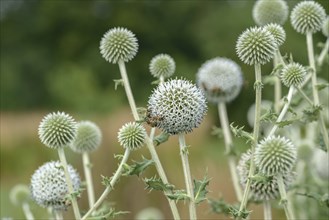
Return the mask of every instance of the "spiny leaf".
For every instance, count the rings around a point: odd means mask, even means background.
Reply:
[[[274,113],[272,109],[267,109],[267,111],[261,116],[260,121],[272,122],[276,120],[277,118],[277,114],[275,112]]]
[[[322,110],[322,107],[319,105],[313,105],[313,106],[304,110],[303,111],[303,121],[308,122],[317,121],[321,110]]]
[[[270,75],[277,75],[275,76],[279,75],[284,66],[283,64],[280,64],[276,66],[273,70]]]
[[[329,87],[329,83],[325,83],[321,84],[317,84],[316,87],[318,90],[319,91],[328,87]]]
[[[222,137],[223,139],[223,130],[221,128],[214,126],[212,128],[211,135],[214,135],[221,139]]]
[[[177,202],[180,200],[184,200],[185,201],[190,199],[190,198],[187,194],[185,190],[174,190],[173,193],[167,193],[166,195],[169,199],[174,200]]]
[[[325,206],[329,208],[329,195],[328,193],[323,195],[321,194],[316,193],[312,192],[308,192],[310,193],[295,193],[298,195],[305,196],[316,200],[321,206]]]
[[[193,180],[194,184],[194,189],[195,203],[198,204],[207,199],[206,196],[208,192],[209,191],[205,188],[209,185],[210,179],[206,176],[201,180]]]
[[[126,176],[131,175],[135,175],[139,176],[145,169],[154,163],[154,161],[153,160],[149,160],[143,157],[143,160],[139,162],[134,160],[132,165],[128,165],[124,166],[124,171],[122,175]]]
[[[88,219],[93,220],[98,220],[113,219],[118,217],[119,216],[130,213],[131,212],[125,211],[115,211],[115,210],[111,205],[109,202],[104,202],[101,207],[93,212],[93,216],[89,217],[88,218]]]
[[[155,144],[155,146],[157,146],[165,142],[169,139],[170,135],[168,133],[164,132],[162,132],[162,133],[156,136],[153,140]]]
[[[239,128],[238,126],[234,127],[234,123],[231,123],[230,126],[232,132],[236,137],[240,137],[245,138],[247,143],[253,141],[253,138],[252,134],[243,130],[244,126],[243,126]]]
[[[282,128],[291,124],[296,121],[294,120],[283,120],[285,121],[277,122],[276,123],[280,129],[281,128]]]
[[[117,88],[119,85],[122,86],[124,85],[124,83],[123,79],[115,79],[113,80],[115,84],[115,90],[117,90]]]
[[[110,185],[111,179],[112,178],[105,176],[101,175],[102,181],[101,182],[104,186],[109,187],[111,187],[112,189],[111,183]]]
[[[145,178],[143,179],[147,186],[146,185],[146,189],[152,190],[169,191],[174,189],[174,185],[170,184],[164,184],[162,180],[159,178],[154,177],[150,178]]]
[[[233,205],[226,202],[225,201],[223,198],[218,199],[220,200],[209,200],[209,203],[213,212],[219,214],[223,214],[227,216],[232,215],[235,219],[238,218],[243,218],[243,219],[247,218],[250,212],[251,211],[249,211],[245,209],[241,211],[239,211],[239,206],[237,205]]]

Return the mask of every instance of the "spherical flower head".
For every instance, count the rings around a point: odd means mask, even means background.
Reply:
[[[322,33],[327,37],[329,37],[329,17],[328,15],[323,23],[322,28]]]
[[[253,18],[257,25],[263,26],[264,25],[271,23],[276,23],[282,25],[286,22],[289,13],[288,8],[286,1],[282,0],[258,0],[254,5],[252,13]]]
[[[135,150],[141,147],[144,143],[146,136],[146,131],[142,125],[138,123],[134,122],[131,122],[127,123],[121,127],[118,133],[118,140],[121,146],[122,146],[126,149]]]
[[[48,147],[56,149],[65,147],[71,144],[75,138],[77,133],[77,127],[76,123],[73,118],[69,115],[63,112],[58,112],[56,113],[51,113],[45,116],[41,122],[39,126],[38,132],[40,140],[44,144]]]
[[[150,73],[155,77],[158,78],[162,77],[167,78],[173,75],[176,67],[175,62],[172,57],[166,54],[159,54],[152,58],[152,59],[149,66]]]
[[[264,26],[264,29],[268,30],[274,37],[275,40],[278,47],[282,45],[284,42],[286,38],[286,34],[285,31],[282,26],[274,23],[272,23]]]
[[[324,21],[326,17],[326,14],[324,9],[319,3],[312,1],[304,1],[299,3],[293,8],[293,9],[290,17],[292,26],[298,33],[305,34],[308,32],[314,33],[320,30],[321,30]]]
[[[241,34],[238,39],[236,46],[236,50],[239,58],[245,63],[249,65],[260,64],[265,64],[270,61],[273,57],[277,47],[276,41],[273,36],[270,32],[261,27],[255,27],[248,29]]]
[[[11,190],[9,194],[9,197],[11,201],[14,205],[21,206],[25,203],[27,203],[30,199],[31,195],[30,194],[30,190],[28,186],[23,184],[16,184]]]
[[[288,87],[293,86],[297,87],[302,84],[304,80],[307,73],[305,68],[301,65],[297,63],[290,63],[283,68],[280,74],[280,77],[284,85]]]
[[[59,161],[52,161],[46,163],[37,169],[34,173],[31,178],[31,185],[30,187],[32,198],[36,203],[42,207],[46,208],[50,207],[56,210],[66,210],[71,202],[65,177],[64,171]],[[81,181],[79,176],[76,170],[70,165],[68,165],[68,171],[73,185],[73,189],[76,193],[79,190]]]
[[[207,110],[206,99],[202,91],[189,81],[181,79],[174,79],[161,84],[154,90],[148,101],[148,111],[146,120],[151,126],[160,128],[167,133],[172,135],[174,134],[187,133],[191,132],[194,128],[198,127],[204,117]]]
[[[229,59],[217,57],[213,59],[206,61],[199,69],[196,76],[197,80],[197,84],[199,88],[203,91],[208,101],[214,103],[225,102],[229,102],[236,98],[242,88],[243,80],[241,69],[238,64],[233,61]]]
[[[101,40],[100,45],[100,51],[104,59],[105,59],[109,62],[115,64],[119,62],[117,61],[123,60],[121,61],[127,62],[133,59],[137,53],[138,49],[138,44],[137,39],[133,33],[125,28],[119,27],[115,28],[113,28],[106,32]]]
[[[77,135],[75,139],[70,146],[73,151],[78,153],[82,153],[86,152],[87,153],[91,152],[95,150],[99,147],[101,142],[102,136],[101,130],[99,128],[95,123],[88,121],[82,121],[77,124]]]
[[[255,178],[251,179],[250,192],[250,196],[252,200],[257,201],[261,201],[273,199],[277,199],[280,196],[279,189],[277,182],[277,176],[266,175],[266,174],[260,172],[257,166],[253,175],[261,178]],[[240,184],[244,187],[246,186],[248,178],[250,168],[251,158],[251,152],[250,150],[242,154],[237,167],[237,171],[240,179]],[[286,190],[290,186],[294,179],[295,175],[293,172],[289,172],[283,176],[283,180]]]
[[[275,175],[279,174],[283,175],[291,171],[296,161],[297,157],[297,151],[296,147],[292,143],[292,142],[284,137],[277,136],[271,136],[262,140],[257,146],[255,150],[255,156],[254,154],[255,162],[256,166],[260,169],[261,172],[267,175]]]

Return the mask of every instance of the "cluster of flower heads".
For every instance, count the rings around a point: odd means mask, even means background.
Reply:
[[[31,178],[31,185],[30,187],[32,199],[39,205],[46,208],[50,207],[56,210],[65,210],[71,203],[70,195],[68,193],[68,188],[65,177],[64,171],[59,161],[53,161],[46,163],[37,169],[34,173]],[[74,192],[78,192],[81,183],[80,178],[76,170],[70,165],[68,165],[68,171],[72,182]]]
[[[241,69],[238,64],[233,61],[229,59],[217,57],[212,59],[205,62],[199,69],[196,76],[197,80],[197,84],[199,88],[203,91],[208,101],[214,103],[225,102],[229,102],[233,100],[239,93],[242,87],[243,83],[243,78],[242,74]]]
[[[207,110],[206,99],[202,91],[195,85],[183,79],[173,79],[159,85],[153,92],[148,101],[148,105],[147,122],[152,126],[157,127],[169,134],[189,133],[200,124],[204,117]]]

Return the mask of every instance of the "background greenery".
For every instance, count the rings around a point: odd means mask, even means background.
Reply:
[[[95,180],[98,194],[102,190],[99,174],[111,175],[117,164],[111,155],[122,152],[116,141],[116,133],[122,124],[132,119],[128,109],[125,95],[121,87],[115,92],[113,80],[120,78],[118,67],[106,62],[99,53],[99,40],[109,28],[121,26],[129,29],[137,35],[140,48],[136,57],[126,65],[135,97],[138,106],[145,106],[153,87],[151,83],[154,79],[149,75],[148,64],[152,57],[160,53],[168,53],[175,59],[177,68],[176,77],[184,77],[194,82],[196,72],[203,62],[216,56],[228,57],[239,63],[244,73],[245,85],[239,97],[228,106],[230,120],[240,125],[247,125],[246,112],[254,100],[253,82],[254,76],[253,67],[242,64],[235,53],[235,44],[238,37],[247,27],[254,26],[251,13],[254,0],[219,0],[143,1],[121,0],[115,1],[95,0],[91,1],[65,0],[1,0],[0,15],[1,34],[0,43],[0,59],[1,162],[1,216],[19,215],[8,201],[8,190],[16,183],[22,182],[28,184],[30,176],[36,168],[45,162],[57,158],[56,153],[42,146],[37,137],[37,126],[43,116],[49,112],[58,110],[70,112],[77,120],[93,120],[101,126],[104,136],[103,151],[92,156],[95,161]],[[213,197],[223,196],[233,202],[232,188],[228,180],[223,148],[218,149],[218,139],[209,136],[213,124],[219,125],[215,106],[210,106],[207,118],[195,137],[189,136],[194,147],[191,149],[192,173],[200,179],[208,168],[209,176],[213,177],[211,187]],[[118,188],[111,198],[121,210],[136,211],[153,204],[158,204],[160,209],[168,211],[166,203],[159,192],[145,193],[142,182],[135,177],[133,181],[120,181]],[[281,49],[282,54],[292,54],[295,61],[307,65],[305,36],[294,32],[288,20],[284,26],[288,37]],[[162,159],[170,172],[180,165],[175,139],[159,150]],[[70,160],[81,171],[80,159],[77,155],[69,154]],[[314,42],[324,42],[325,38],[320,32],[314,36]],[[142,201],[128,201],[132,194],[137,192]],[[271,73],[272,64],[263,66],[263,75]],[[320,76],[328,80],[328,67],[320,71]],[[268,88],[263,97],[269,99],[273,97],[272,90]],[[318,0],[324,6],[328,14],[329,3],[325,0]],[[175,180],[180,174],[173,172],[168,176]],[[204,211],[201,215],[207,217],[217,217]],[[290,9],[299,1],[288,1]],[[177,185],[184,187],[182,179]],[[247,147],[241,142],[242,150]],[[209,210],[208,206],[204,205],[204,210]],[[317,54],[321,49],[315,47]],[[126,217],[132,219],[132,213]],[[87,201],[81,200],[82,205]],[[137,153],[136,158],[141,158]]]

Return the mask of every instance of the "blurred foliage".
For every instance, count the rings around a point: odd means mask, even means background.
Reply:
[[[1,111],[12,111],[33,110],[37,109],[56,110],[60,109],[83,112],[106,112],[121,105],[125,105],[125,97],[123,92],[115,92],[113,80],[120,78],[118,67],[108,63],[102,58],[99,52],[99,42],[103,34],[110,28],[120,26],[126,27],[135,33],[139,41],[140,49],[135,59],[127,64],[131,84],[138,105],[145,106],[152,87],[149,83],[154,80],[149,73],[148,66],[152,57],[160,53],[168,53],[175,59],[177,67],[176,77],[184,77],[194,81],[196,72],[203,62],[215,56],[221,56],[231,58],[240,64],[245,75],[246,85],[240,96],[229,107],[231,117],[241,121],[246,117],[238,112],[246,111],[253,101],[253,68],[242,64],[238,59],[235,53],[235,43],[239,35],[247,28],[255,25],[252,19],[251,12],[254,1],[228,0],[206,1],[197,0],[157,1],[126,0],[114,1],[96,0],[92,1],[60,0],[53,1],[33,0],[1,0],[1,38],[0,42],[1,50],[1,61],[0,65],[1,77]],[[284,26],[287,32],[287,40],[281,49],[283,55],[292,53],[295,60],[306,65],[306,56],[305,37],[295,32],[288,21]],[[325,37],[319,33],[314,36],[314,42],[324,42]],[[268,64],[263,69],[264,74],[270,74],[272,66]],[[326,0],[319,1],[328,10],[329,6]],[[290,10],[298,1],[288,1]],[[263,94],[271,98],[273,91]],[[324,69],[322,75],[328,70]],[[320,48],[316,48],[317,54]]]

